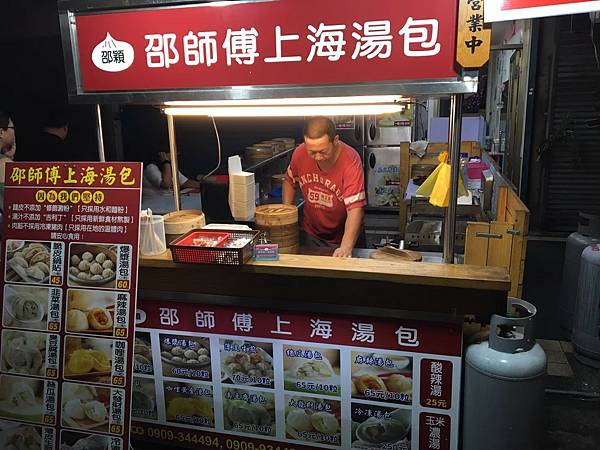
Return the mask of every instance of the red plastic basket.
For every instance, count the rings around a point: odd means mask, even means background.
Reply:
[[[177,245],[187,246],[191,246],[205,248],[209,248],[220,247],[224,245],[228,241],[230,237],[230,233],[225,232],[211,231],[194,231],[181,238]],[[212,241],[215,243],[214,245],[206,246],[199,245],[194,243],[198,239],[203,239],[208,241]]]
[[[248,230],[250,231],[214,230],[209,231],[201,230],[192,230],[169,244],[172,253],[173,261],[177,263],[200,264],[209,264],[239,266],[243,264],[252,258],[254,245],[260,234],[260,231]],[[216,247],[202,247],[193,245],[193,239],[199,237],[199,234],[207,234],[214,238],[214,235],[229,235]],[[241,238],[249,238],[250,240],[247,244],[239,248],[234,248],[226,247],[227,243]]]

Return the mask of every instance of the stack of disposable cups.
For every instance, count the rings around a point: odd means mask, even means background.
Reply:
[[[230,159],[229,164],[229,202],[231,213],[235,220],[242,221],[250,221],[254,218],[255,212],[255,205],[256,193],[254,173],[241,171],[241,162],[238,166],[237,161]]]

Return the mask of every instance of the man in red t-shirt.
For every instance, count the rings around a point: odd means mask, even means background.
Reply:
[[[283,203],[294,204],[296,187],[299,184],[305,200],[303,229],[309,236],[322,241],[324,245],[337,246],[333,256],[350,257],[358,238],[362,233],[365,201],[364,175],[361,160],[356,150],[341,141],[335,131],[335,127],[332,121],[325,117],[314,117],[307,121],[303,130],[304,144],[299,145],[293,153],[283,186]]]

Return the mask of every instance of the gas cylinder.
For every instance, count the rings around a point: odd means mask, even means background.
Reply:
[[[600,243],[595,239],[592,244],[583,251],[581,258],[579,278],[573,325],[572,342],[580,360],[585,363],[596,367],[600,365],[600,338],[599,334],[600,324]]]
[[[509,298],[509,311],[515,309],[521,317],[516,318],[493,315],[491,320],[489,341],[469,346],[466,355],[464,386],[464,416],[462,428],[463,450],[534,450],[539,449],[543,427],[544,376],[546,372],[546,356],[540,345],[535,342],[533,335],[533,325],[536,309],[534,305],[520,299]]]
[[[572,327],[574,308],[576,299],[581,255],[585,248],[591,244],[592,239],[600,237],[600,216],[596,216],[580,212],[578,219],[578,227],[577,231],[569,235],[566,244],[559,306],[560,314],[560,326],[565,330],[570,331]]]

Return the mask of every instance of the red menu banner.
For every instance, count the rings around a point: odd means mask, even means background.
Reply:
[[[596,0],[486,0],[485,5],[485,21],[489,22],[513,20],[572,14],[600,11],[600,1]],[[479,3],[479,0],[470,0],[469,3]]]
[[[132,435],[141,440],[169,443],[185,448],[306,450],[311,449],[385,448],[398,450],[458,448],[462,337],[460,324],[422,321],[266,310],[252,308],[145,300],[141,300],[137,309],[132,412]]]
[[[175,8],[154,8],[80,15],[76,16],[76,32],[79,55],[78,63],[84,92],[192,89],[207,87],[289,84],[303,85],[456,78],[455,60],[457,0],[432,0],[425,2],[399,2],[395,0],[377,0],[349,3],[342,0],[276,0],[272,1],[188,5]]]
[[[141,194],[141,163],[9,163],[6,167],[6,182],[4,192],[2,251],[2,296],[0,387],[0,426],[3,448],[27,448],[45,450],[88,448],[123,450],[129,448],[130,408],[137,280],[139,217]]]

